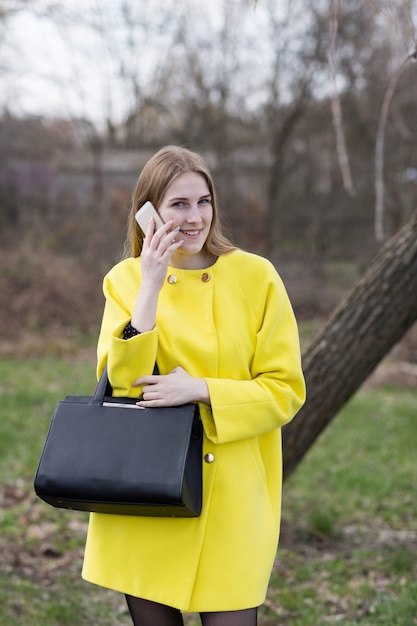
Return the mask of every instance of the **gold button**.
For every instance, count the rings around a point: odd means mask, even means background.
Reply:
[[[168,276],[167,281],[170,284],[175,284],[177,282],[177,278],[176,276],[171,274],[171,275]]]
[[[214,455],[211,453],[207,453],[204,457],[205,462],[208,463],[212,463],[215,459]]]
[[[210,279],[210,275],[207,273],[203,273],[201,277],[201,280],[204,282],[208,282]]]

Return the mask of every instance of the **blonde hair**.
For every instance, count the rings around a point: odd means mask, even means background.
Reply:
[[[208,167],[204,160],[196,153],[183,147],[175,146],[166,146],[158,151],[146,164],[140,174],[135,187],[128,222],[128,230],[124,250],[124,258],[140,256],[143,243],[143,234],[135,219],[135,215],[138,210],[146,201],[150,201],[157,210],[169,186],[178,176],[191,171],[202,175],[207,183],[212,200],[213,216],[210,230],[204,247],[209,252],[217,256],[232,251],[235,247],[222,232],[218,212],[218,205],[213,181]]]

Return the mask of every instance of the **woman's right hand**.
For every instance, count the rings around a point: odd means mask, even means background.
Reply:
[[[176,230],[170,231],[173,223],[171,219],[155,232],[155,224],[152,218],[148,227],[142,248],[141,257],[142,280],[131,322],[133,327],[142,333],[152,330],[155,326],[157,306],[160,291],[165,279],[171,254],[182,245],[182,241],[175,241]]]
[[[170,231],[173,223],[171,219],[155,232],[155,221],[151,219],[143,242],[141,254],[142,282],[143,286],[150,287],[159,291],[164,282],[170,257],[173,252],[181,246],[182,241],[175,241],[176,230]]]

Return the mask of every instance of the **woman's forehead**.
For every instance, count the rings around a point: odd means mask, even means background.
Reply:
[[[206,179],[201,173],[190,171],[177,176],[169,185],[164,196],[164,199],[180,198],[187,198],[193,196],[203,197],[210,194],[209,186]]]

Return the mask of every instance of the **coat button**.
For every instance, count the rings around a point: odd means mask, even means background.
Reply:
[[[205,462],[208,463],[212,463],[215,459],[214,455],[211,453],[207,453],[204,457]]]
[[[171,274],[167,277],[167,282],[170,284],[175,284],[177,281],[177,277],[175,275]]]
[[[207,273],[203,273],[201,277],[201,280],[206,283],[207,282],[210,280],[210,275]]]

